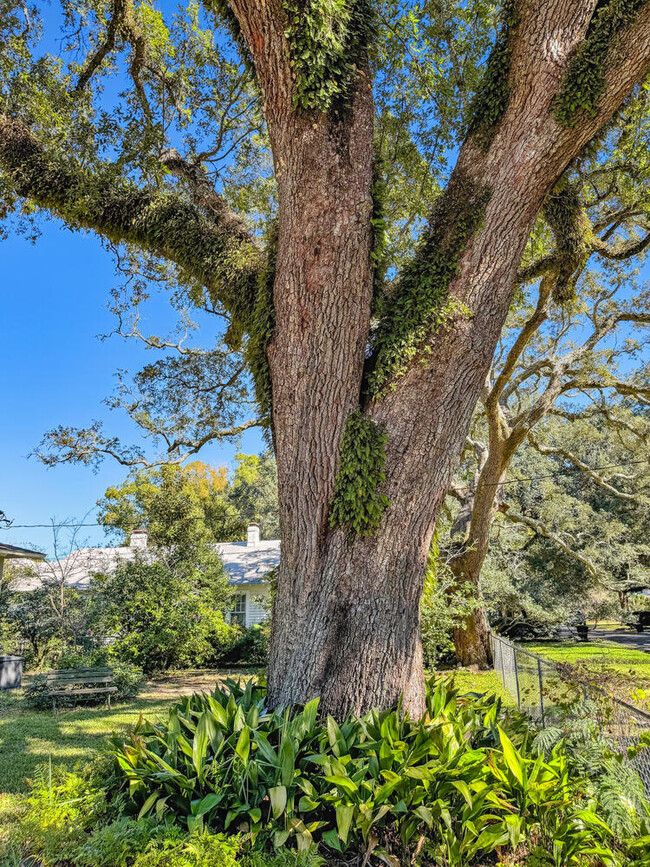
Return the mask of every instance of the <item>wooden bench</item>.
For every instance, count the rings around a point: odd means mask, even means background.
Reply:
[[[117,692],[117,688],[114,682],[114,674],[112,669],[107,667],[99,667],[95,668],[54,670],[46,673],[47,684],[50,689],[53,703],[53,710],[56,710],[58,698],[63,705],[68,700],[87,699],[102,695],[106,697],[109,709],[111,696]]]

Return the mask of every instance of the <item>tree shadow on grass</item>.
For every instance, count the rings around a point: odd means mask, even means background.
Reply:
[[[137,722],[141,714],[152,721],[162,717],[173,700],[149,695],[126,702],[115,703],[109,711],[106,707],[80,707],[62,710],[58,712],[31,710],[21,701],[12,702],[11,708],[5,707],[0,715],[0,792],[24,792],[28,787],[27,781],[34,776],[37,767],[52,758],[52,763],[72,770],[77,763],[90,760],[113,732],[121,733]]]

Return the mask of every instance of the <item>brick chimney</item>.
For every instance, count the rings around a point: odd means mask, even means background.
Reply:
[[[147,549],[147,530],[143,528],[133,529],[130,538],[130,547],[135,549],[142,550]]]
[[[249,523],[247,530],[247,547],[256,547],[260,541],[260,534],[259,525],[256,523]]]

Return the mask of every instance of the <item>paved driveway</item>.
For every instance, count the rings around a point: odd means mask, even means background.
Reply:
[[[640,633],[628,628],[622,628],[613,630],[603,629],[597,629],[589,632],[589,639],[595,638],[604,639],[615,642],[630,648],[641,650],[650,654],[650,629],[646,628],[645,633]]]

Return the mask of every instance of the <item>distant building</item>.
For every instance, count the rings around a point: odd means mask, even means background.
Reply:
[[[45,561],[45,555],[41,552],[36,551],[2,543],[0,543],[0,579],[2,578],[5,560],[14,560]]]
[[[249,524],[246,542],[217,543],[216,547],[222,559],[229,581],[235,591],[233,595],[233,608],[229,615],[232,622],[248,627],[261,623],[268,615],[267,604],[270,586],[266,577],[270,571],[276,567],[280,558],[280,540],[261,540],[258,524]],[[14,579],[11,587],[18,592],[27,592],[36,588],[44,581],[55,581],[80,590],[87,589],[94,574],[112,572],[120,563],[132,561],[138,556],[149,561],[153,560],[154,552],[147,545],[147,534],[145,530],[136,530],[131,533],[130,544],[122,547],[80,548],[60,560],[45,561],[43,554],[22,549],[13,550],[26,552],[21,558],[30,571]],[[13,546],[0,546],[0,558],[2,558],[2,548],[13,548]]]

